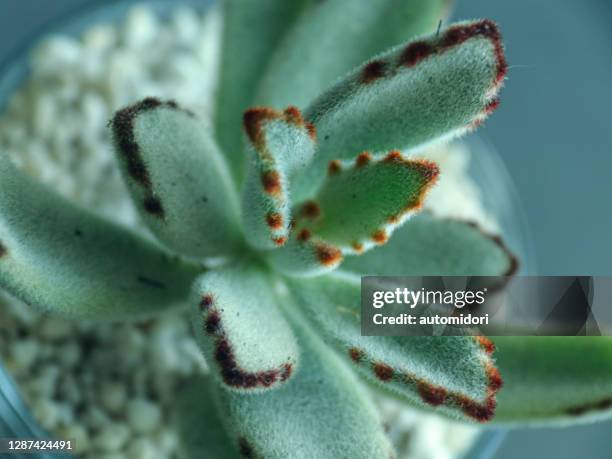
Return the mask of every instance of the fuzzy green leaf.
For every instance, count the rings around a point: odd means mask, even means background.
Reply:
[[[497,363],[506,384],[499,395],[496,422],[507,423],[534,424],[557,423],[564,424],[600,420],[612,417],[612,337],[530,337],[495,337]]]
[[[290,210],[289,181],[294,174],[310,163],[315,150],[315,131],[305,123],[299,111],[295,107],[290,107],[282,113],[266,108],[256,108],[245,111],[244,124],[249,141],[249,155],[251,159],[243,192],[243,224],[249,230],[245,233],[248,242],[254,247],[260,249],[270,249],[284,244],[288,237],[291,217]]]
[[[221,269],[209,272],[197,279],[194,285],[192,298],[193,326],[201,348],[215,375],[228,388],[247,391],[261,390],[281,385],[289,379],[297,364],[299,352],[296,341],[291,329],[278,308],[272,293],[272,287],[267,275],[259,266],[252,265],[248,267],[240,267]]]
[[[314,162],[305,173],[300,175],[293,189],[297,197],[308,197],[320,182],[320,176],[329,161],[335,158],[344,159],[353,158],[360,152],[365,150],[378,153],[396,149],[413,149],[436,140],[445,139],[461,134],[481,123],[498,105],[497,95],[505,77],[506,67],[499,31],[493,22],[485,20],[456,24],[437,35],[394,48],[374,58],[355,70],[316,99],[305,112],[305,117],[317,127],[320,147]]]
[[[274,55],[259,92],[258,102],[277,107],[293,104],[303,108],[333,82],[369,57],[397,44],[419,35],[433,32],[439,20],[445,18],[449,0],[334,0],[314,3],[305,12],[287,35]]]
[[[344,165],[338,161],[332,162],[327,179],[313,201],[308,205],[317,210],[311,217],[307,216],[297,223],[297,227],[303,226],[315,236],[341,249],[343,253],[360,253],[377,244],[385,243],[393,231],[421,207],[426,192],[436,180],[439,170],[435,164],[424,160],[407,160],[398,152],[393,152],[386,156],[374,159],[368,152],[360,154],[354,164]]]
[[[144,220],[165,245],[186,255],[202,257],[227,255],[239,245],[239,208],[238,197],[223,157],[201,122],[190,112],[179,108],[172,102],[161,102],[157,99],[149,98],[116,113],[112,123],[115,144],[131,194]]]
[[[373,405],[352,372],[301,323],[296,329],[302,353],[302,363],[288,384],[276,390],[252,395],[218,389],[218,398],[221,412],[225,415],[226,426],[232,433],[245,457],[277,459],[291,458],[300,459],[320,458],[385,459],[393,456],[390,444],[384,434],[380,420]]]
[[[0,285],[23,301],[47,311],[58,313],[68,317],[118,319],[133,316],[150,314],[174,306],[185,304],[190,285],[197,272],[197,267],[189,265],[127,230],[75,206],[15,168],[6,157],[0,156]]]
[[[344,262],[343,269],[365,275],[388,276],[426,276],[430,275],[459,276],[510,276],[516,272],[518,264],[515,257],[509,252],[499,237],[484,234],[475,224],[458,220],[437,218],[429,214],[421,213],[410,220],[398,230],[387,244],[358,257],[349,257]]]
[[[224,21],[218,94],[216,104],[215,126],[218,140],[227,157],[236,179],[240,183],[245,165],[243,151],[243,141],[236,129],[245,110],[253,104],[254,93],[269,60],[278,43],[310,0],[224,0],[222,4]]]
[[[292,231],[288,240],[284,246],[267,254],[268,260],[275,269],[290,276],[302,277],[315,276],[329,272],[337,268],[341,263],[343,258],[342,251],[337,247],[309,233],[307,229]]]
[[[208,377],[199,377],[188,381],[186,385],[177,392],[177,399],[176,410],[178,414],[176,418],[177,428],[180,438],[180,445],[181,457],[187,459],[240,459],[239,451],[223,426],[221,416],[213,399],[211,385],[215,383]]]
[[[457,418],[481,422],[489,421],[495,413],[495,396],[501,385],[501,380],[489,354],[490,342],[484,338],[469,336],[445,337],[373,337],[361,335],[360,318],[361,303],[360,290],[360,277],[337,272],[322,277],[289,282],[290,288],[298,303],[311,317],[316,327],[355,367],[361,375],[378,387],[416,406],[434,408],[441,413]]]
[[[360,154],[354,166],[348,167],[337,161],[332,162],[329,169],[329,177],[314,200],[301,204],[294,210],[293,227],[286,245],[268,255],[271,264],[280,271],[291,276],[316,276],[333,270],[341,263],[344,253],[360,253],[377,244],[384,244],[392,232],[405,221],[406,217],[420,207],[424,194],[437,177],[438,169],[433,163],[419,160],[405,160],[398,151],[373,161],[368,152]]]

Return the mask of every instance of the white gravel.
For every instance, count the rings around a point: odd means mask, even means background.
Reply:
[[[145,7],[134,7],[121,25],[103,24],[93,26],[78,39],[60,35],[48,38],[31,55],[32,73],[0,117],[0,150],[9,154],[18,165],[65,196],[104,215],[142,230],[115,164],[106,123],[115,110],[147,96],[174,99],[208,117],[215,83],[220,25],[217,13],[203,17],[188,8],[177,9],[168,20],[161,20]],[[171,426],[176,388],[194,374],[207,371],[205,363],[190,333],[187,317],[177,313],[141,323],[74,323],[40,314],[20,302],[2,295],[0,299],[0,357],[17,381],[30,408],[42,426],[58,436],[76,440],[77,456],[88,459],[171,459],[178,457],[177,438]],[[472,443],[476,430],[416,412],[385,399],[376,398],[401,457],[413,459],[444,459],[454,457]],[[466,216],[486,221],[474,186],[465,175],[466,152],[438,149],[426,155],[441,162],[442,179],[427,205],[440,213]]]

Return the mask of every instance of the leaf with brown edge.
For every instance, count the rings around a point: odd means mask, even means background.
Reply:
[[[446,0],[335,0],[313,2],[305,10],[277,49],[262,80],[257,102],[281,107],[291,103],[303,108],[327,87],[366,59],[390,47],[421,34],[434,32],[439,21],[447,16],[450,1]],[[373,66],[371,75],[373,80],[379,72]]]
[[[248,109],[244,114],[243,123],[249,146],[247,153],[250,157],[246,181],[243,189],[242,212],[243,223],[248,230],[245,235],[250,245],[258,249],[271,249],[283,245],[288,238],[291,220],[289,182],[291,177],[310,162],[315,150],[316,133],[312,125],[305,122],[296,107],[289,107],[282,113],[269,108],[260,107]]]
[[[233,390],[253,392],[275,388],[287,382],[298,365],[299,352],[293,332],[280,311],[273,296],[271,282],[266,273],[260,266],[249,265],[223,268],[207,273],[195,280],[192,292],[192,316],[193,328],[203,353],[210,365],[213,375],[226,387]]]
[[[337,247],[315,236],[306,228],[294,228],[284,246],[267,254],[267,259],[274,268],[287,275],[297,277],[307,277],[320,275],[332,271],[338,267],[343,259],[342,251]]]
[[[398,398],[417,406],[427,408],[450,417],[479,422],[487,422],[495,417],[496,397],[503,383],[491,355],[493,349],[486,338],[470,336],[442,337],[420,337],[362,336],[360,322],[361,301],[360,290],[360,278],[355,275],[337,271],[314,279],[288,280],[290,290],[298,305],[309,317],[328,342],[342,354],[364,378],[378,388]]]
[[[172,101],[163,101],[153,98],[147,98],[117,112],[111,123],[115,147],[123,175],[135,204],[143,220],[163,244],[176,251],[191,257],[204,257],[227,256],[236,252],[240,244],[239,221],[239,200],[225,160],[202,121],[189,111],[181,108]]]
[[[525,425],[561,425],[590,422],[612,418],[612,338],[606,336],[596,337],[576,336],[559,337],[506,336],[492,338],[497,349],[496,356],[498,366],[504,378],[505,384],[498,399],[498,408],[495,422]]]
[[[220,146],[227,158],[237,184],[242,182],[246,164],[244,157],[242,137],[237,133],[236,128],[244,111],[254,104],[254,95],[265,69],[277,46],[303,10],[312,0],[225,0],[221,3],[223,22],[223,30],[219,82],[214,119],[216,135]]]
[[[518,261],[499,236],[487,234],[474,223],[448,218],[438,218],[426,212],[422,212],[412,218],[396,231],[388,243],[360,256],[347,257],[342,269],[363,275],[386,276],[434,276],[438,275],[449,276],[512,276],[518,271]]]
[[[380,417],[367,392],[348,366],[318,338],[313,330],[298,317],[292,307],[288,308],[301,351],[300,365],[291,380],[277,389],[258,394],[252,394],[226,390],[222,387],[217,388],[215,396],[227,428],[246,457],[273,459],[298,458],[324,458],[387,459],[395,456],[391,445],[385,434]],[[290,298],[278,298],[285,304]]]
[[[310,205],[316,205],[318,209],[317,215],[304,217],[296,216],[296,224],[307,229],[315,236],[340,249],[344,254],[359,253],[387,242],[393,231],[404,223],[406,219],[420,209],[427,191],[435,182],[439,173],[438,167],[430,161],[404,158],[399,152],[395,151],[383,156],[373,157],[369,152],[362,152],[352,164],[333,163],[327,178]]]
[[[393,48],[365,62],[319,96],[305,111],[305,117],[316,126],[320,139],[318,152],[311,166],[296,179],[293,190],[297,198],[308,199],[321,183],[322,174],[331,159],[353,159],[361,150],[378,153],[396,149],[403,150],[414,150],[434,142],[447,140],[467,132],[479,124],[499,106],[498,95],[506,75],[506,65],[500,33],[496,24],[488,19],[454,24],[441,32]]]

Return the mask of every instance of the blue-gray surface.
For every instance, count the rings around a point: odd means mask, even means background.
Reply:
[[[503,30],[511,69],[501,108],[486,124],[484,132],[501,153],[518,188],[531,229],[537,253],[538,271],[543,274],[589,274],[612,275],[612,129],[609,112],[612,102],[612,3],[607,0],[516,0],[512,1],[464,0],[458,2],[455,18],[490,17],[500,22]],[[608,423],[590,427],[579,427],[568,430],[517,431],[511,435],[496,457],[503,459],[513,457],[599,458],[612,457],[609,441],[612,425]],[[0,60],[49,18],[87,2],[83,0],[0,0]]]
[[[513,1],[459,0],[456,15],[457,19],[484,16],[499,20],[503,31],[510,65],[510,77],[502,96],[502,106],[487,123],[485,131],[500,151],[518,187],[533,233],[539,270],[543,274],[612,274],[612,131],[610,124],[609,108],[612,103],[612,3],[606,0],[517,0]]]

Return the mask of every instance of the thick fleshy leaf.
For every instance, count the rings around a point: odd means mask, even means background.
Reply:
[[[498,408],[495,421],[505,423],[535,424],[558,423],[565,424],[598,420],[612,417],[612,337],[536,337],[495,337],[497,363],[506,384],[498,397]]]
[[[215,125],[218,140],[229,162],[236,179],[240,182],[245,164],[243,150],[243,140],[238,128],[243,112],[253,104],[254,93],[273,52],[281,39],[302,11],[312,0],[223,0],[222,5],[224,18],[220,75],[216,108]]]
[[[422,34],[434,32],[439,20],[446,16],[450,1],[445,0],[334,0],[313,3],[300,18],[285,38],[275,54],[263,80],[258,96],[258,102],[281,108],[291,103],[303,108],[333,82],[369,57],[397,44]]]
[[[306,119],[315,124],[319,138],[319,148],[314,162],[298,179],[294,187],[297,197],[308,197],[320,182],[321,173],[330,160],[354,158],[359,152],[366,150],[376,153],[397,149],[413,149],[437,140],[452,138],[481,123],[498,105],[497,95],[505,77],[506,66],[499,30],[491,20],[455,24],[439,34],[392,49],[374,58],[355,70],[316,99],[305,112]]]
[[[302,230],[293,230],[286,244],[282,247],[267,254],[268,260],[275,269],[290,276],[302,277],[315,276],[331,271],[337,268],[342,261],[343,257],[341,250],[337,247],[326,242],[310,234],[307,229]]]
[[[247,110],[244,115],[244,125],[249,141],[249,149],[250,163],[243,192],[243,224],[248,230],[245,234],[248,242],[254,247],[260,249],[270,249],[284,244],[288,238],[291,217],[290,210],[289,182],[291,177],[310,163],[315,151],[316,134],[312,126],[305,123],[299,111],[294,107],[290,107],[281,113],[268,108],[255,108]]]
[[[423,160],[407,160],[398,151],[373,159],[368,152],[361,153],[353,164],[345,165],[338,161],[334,161],[330,164],[328,177],[309,206],[317,210],[311,218],[305,217],[298,221],[297,227],[301,226],[317,237],[339,248],[345,253],[360,253],[377,244],[384,244],[394,230],[398,227],[411,215],[421,207],[426,191],[435,183],[439,170],[434,163]]]
[[[359,253],[387,242],[391,233],[405,221],[407,217],[420,208],[425,193],[435,181],[439,170],[433,163],[422,160],[407,160],[397,151],[374,160],[368,152],[362,152],[353,165],[344,165],[339,161],[331,161],[329,168],[329,177],[315,198],[298,206],[292,216],[291,232],[286,246],[269,254],[270,261],[279,271],[292,276],[316,276],[332,270],[339,266],[343,258],[343,253]]]
[[[387,459],[393,456],[391,446],[385,435],[376,411],[364,390],[346,365],[300,323],[296,328],[302,353],[302,361],[293,378],[283,387],[261,394],[245,394],[219,389],[217,398],[228,429],[234,437],[244,457],[280,459],[291,458],[300,459],[320,458]]]
[[[272,287],[267,274],[258,265],[220,269],[205,274],[196,280],[193,288],[192,305],[194,330],[205,357],[209,361],[214,374],[226,387],[240,391],[262,390],[281,385],[288,381],[298,362],[299,351],[296,340],[290,327],[279,310],[272,292]]]
[[[238,197],[223,157],[201,122],[191,112],[178,108],[174,102],[162,102],[152,97],[117,112],[112,122],[113,134],[124,177],[127,182],[133,198],[144,220],[162,242],[169,247],[190,256],[208,257],[228,255],[239,245],[239,210]]]
[[[313,320],[316,327],[355,367],[361,375],[378,387],[417,406],[435,408],[438,412],[457,418],[481,422],[488,421],[494,416],[497,392],[502,385],[502,381],[490,355],[492,348],[487,338],[470,336],[444,337],[400,337],[362,336],[360,324],[360,277],[344,273],[336,272],[314,279],[288,280],[290,289],[299,304]]]
[[[343,264],[343,269],[365,275],[388,276],[426,276],[430,275],[461,276],[511,276],[517,271],[518,263],[516,259],[505,246],[499,237],[486,234],[474,224],[469,222],[444,218],[438,218],[424,212],[411,219],[396,232],[387,244],[358,257],[348,257]]]
[[[69,317],[117,319],[133,316],[150,314],[174,306],[185,304],[191,283],[197,272],[198,267],[189,265],[129,231],[77,207],[16,169],[5,156],[0,156],[0,286],[33,306]]]
[[[208,377],[198,377],[190,380],[177,393],[176,411],[178,415],[176,416],[177,429],[180,439],[179,447],[181,452],[181,457],[185,459],[240,459],[238,447],[223,427],[221,416],[213,399],[211,386],[215,382]]]

